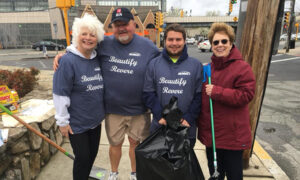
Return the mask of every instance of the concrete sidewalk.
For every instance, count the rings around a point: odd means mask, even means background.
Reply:
[[[244,171],[244,180],[271,180],[275,179],[280,180],[287,180],[289,179],[286,175],[261,146],[256,141],[254,148],[254,153],[250,161],[250,167]],[[52,158],[46,166],[42,169],[40,174],[37,178],[37,180],[58,180],[62,179],[67,180],[72,180],[72,171],[73,161],[66,156],[62,152],[57,152]],[[109,147],[104,126],[104,121],[102,124],[102,131],[100,145],[97,157],[95,161],[94,166],[100,167],[108,170],[105,180],[106,180],[110,169],[110,165],[108,153]],[[130,167],[130,163],[128,155],[129,144],[126,138],[122,150],[123,154],[121,160],[119,168],[119,172],[121,180],[128,180],[131,171]],[[206,179],[210,178],[207,166],[207,162],[205,154],[205,148],[198,140],[194,149]],[[72,149],[68,140],[69,139],[65,139],[65,142],[62,147],[72,154]]]
[[[289,53],[286,53],[286,49],[280,49],[278,50],[278,54],[285,54],[296,56],[300,56],[300,47],[296,47],[295,49],[291,49],[290,48]]]

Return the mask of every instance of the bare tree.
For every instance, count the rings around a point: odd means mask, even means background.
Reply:
[[[171,7],[171,10],[166,12],[166,16],[179,17],[180,15],[180,13],[182,9],[178,8],[175,8]],[[184,12],[183,15],[183,16],[187,16],[187,11],[182,11]]]
[[[200,35],[204,37],[207,37],[208,31],[209,33],[209,28],[201,28],[199,32]]]

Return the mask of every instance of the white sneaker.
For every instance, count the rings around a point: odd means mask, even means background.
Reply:
[[[110,172],[110,174],[108,180],[118,180],[119,179],[118,176],[118,172]]]
[[[137,180],[136,173],[131,173],[130,176],[130,180]]]

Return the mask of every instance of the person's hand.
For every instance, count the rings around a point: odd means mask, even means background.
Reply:
[[[73,132],[70,126],[71,125],[66,125],[68,126],[60,126],[59,129],[63,136],[67,137],[68,138],[69,137],[69,133],[72,134],[73,134]]]
[[[188,127],[190,127],[189,123],[184,119],[181,120],[181,125]]]
[[[167,125],[167,121],[163,118],[162,118],[157,122],[162,125]]]
[[[206,94],[209,96],[211,96],[213,88],[214,85],[210,85],[208,83],[205,87],[206,91]]]
[[[62,56],[65,54],[63,53],[59,53],[61,54],[57,54],[54,59],[53,62],[53,70],[56,71],[59,65],[59,61]]]

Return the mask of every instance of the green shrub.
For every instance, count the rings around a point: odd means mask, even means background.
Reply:
[[[33,67],[31,67],[29,71],[25,69],[19,69],[12,72],[7,70],[0,70],[0,85],[6,85],[11,89],[15,89],[17,92],[20,98],[25,96],[28,93],[33,90],[34,86],[37,84],[38,78],[36,77],[40,72],[39,70]]]

